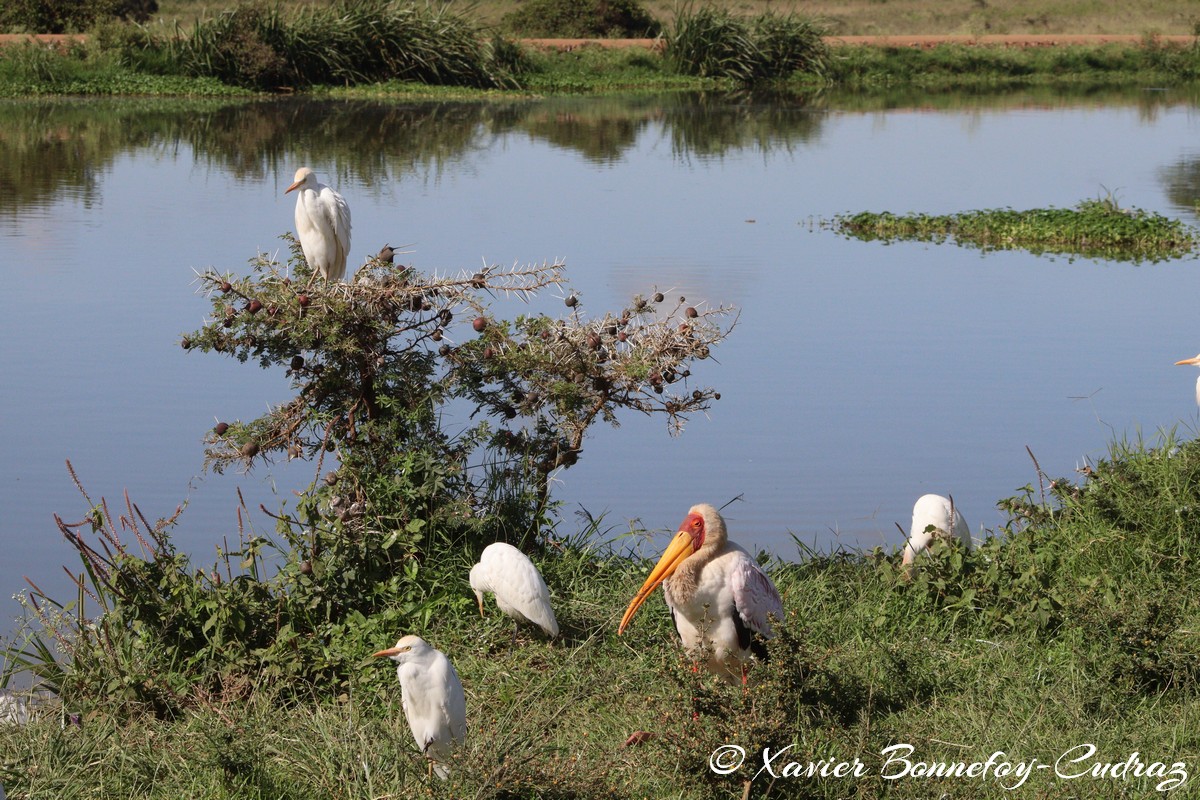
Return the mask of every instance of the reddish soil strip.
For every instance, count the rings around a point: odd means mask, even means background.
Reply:
[[[943,44],[986,46],[1026,47],[1116,44],[1137,44],[1147,40],[1143,35],[1104,34],[1090,35],[1062,34],[1020,34],[1016,35],[898,35],[876,36],[838,36],[826,37],[830,45],[863,45],[928,48]],[[523,39],[522,42],[534,47],[567,51],[590,45],[605,48],[641,47],[649,49],[659,49],[664,45],[661,39]],[[0,34],[0,45],[25,42],[33,40],[48,44],[66,45],[73,41],[86,41],[86,35],[20,34]],[[1189,35],[1161,35],[1153,37],[1154,41],[1166,44],[1185,45],[1193,43],[1196,37]]]
[[[984,46],[1026,47],[1119,44],[1134,45],[1146,41],[1146,37],[1139,35],[1109,34],[1087,35],[1063,34],[1020,34],[1016,35],[898,35],[876,36],[832,36],[825,39],[831,45],[861,45],[928,48],[944,44]],[[662,40],[648,39],[522,39],[522,43],[538,48],[567,51],[590,45],[608,48],[637,47],[660,49],[663,45]],[[1154,37],[1154,41],[1166,44],[1187,45],[1195,41],[1192,35],[1166,35]]]
[[[87,36],[79,35],[31,34],[0,34],[0,45],[25,43],[34,40],[46,44],[53,44],[64,46],[74,41],[85,42]]]

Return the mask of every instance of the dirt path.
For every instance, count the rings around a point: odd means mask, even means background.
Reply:
[[[863,45],[929,48],[944,44],[1015,47],[1029,47],[1116,44],[1136,45],[1146,40],[1144,36],[1132,34],[1073,35],[1069,34],[1022,34],[1018,35],[898,35],[876,36],[826,36],[827,43],[836,46]],[[539,48],[568,51],[587,45],[594,45],[606,48],[616,48],[636,46],[652,49],[662,48],[662,40],[640,39],[523,39],[523,43]],[[1157,42],[1183,45],[1191,44],[1196,38],[1189,35],[1155,36]]]
[[[1140,35],[1102,34],[1098,35],[1044,34],[1021,34],[1017,35],[899,35],[877,36],[840,36],[826,37],[829,43],[836,46],[863,45],[930,48],[943,44],[1016,47],[1025,47],[1118,44],[1137,44],[1146,40]],[[650,39],[523,39],[524,43],[534,47],[567,51],[590,45],[606,48],[641,47],[659,50],[663,41]],[[48,44],[66,45],[74,41],[87,41],[85,35],[13,35],[0,35],[0,45],[36,40]],[[1165,35],[1154,37],[1157,42],[1184,45],[1194,42],[1196,37],[1188,35]]]

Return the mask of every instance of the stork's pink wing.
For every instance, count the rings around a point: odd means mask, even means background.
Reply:
[[[783,620],[783,610],[781,598],[774,584],[748,554],[739,559],[730,576],[730,584],[736,609],[744,622],[750,629],[768,637],[772,635],[772,631],[769,617],[773,616],[777,620]]]

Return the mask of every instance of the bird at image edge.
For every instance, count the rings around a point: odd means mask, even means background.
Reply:
[[[348,204],[342,195],[328,186],[318,182],[315,174],[309,167],[301,167],[295,174],[293,183],[285,190],[285,194],[298,190],[295,212],[295,223],[298,238],[308,266],[329,281],[340,281],[344,278],[351,239],[351,217]]]
[[[1200,366],[1200,354],[1191,358],[1185,359],[1175,362],[1175,365],[1187,365]],[[1200,378],[1198,378],[1196,385],[1196,400],[1198,405],[1200,405]]]
[[[707,669],[733,682],[744,681],[752,655],[765,658],[766,650],[753,634],[768,638],[772,637],[771,616],[780,622],[783,618],[782,602],[776,587],[745,549],[728,539],[724,519],[715,507],[700,503],[692,507],[664,553],[627,609],[618,629],[618,635],[622,634],[637,610],[659,584],[663,584],[664,596],[685,649],[692,653],[708,650]]]

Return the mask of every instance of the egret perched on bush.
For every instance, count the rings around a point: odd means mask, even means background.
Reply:
[[[293,183],[285,190],[285,194],[298,190],[295,212],[296,231],[306,260],[310,268],[330,281],[339,281],[344,277],[351,238],[351,217],[349,207],[342,195],[330,187],[318,182],[315,174],[309,167],[301,167],[295,174]]]
[[[467,729],[464,690],[454,667],[444,654],[414,634],[400,639],[394,647],[374,653],[373,657],[387,657],[398,663],[397,672],[402,691],[402,705],[414,739],[440,779],[446,779],[449,773],[449,762],[454,746],[465,741]]]
[[[771,618],[783,620],[782,601],[774,584],[744,548],[728,540],[725,523],[717,509],[705,503],[692,507],[666,550],[627,609],[617,631],[620,636],[640,606],[660,583],[682,642],[690,653],[708,653],[707,669],[733,682],[745,679],[745,671],[752,654],[765,659],[767,650],[754,636],[772,637]]]
[[[926,549],[935,537],[947,538],[951,535],[959,539],[963,546],[967,548],[971,547],[971,537],[969,528],[963,517],[954,506],[952,499],[934,494],[927,494],[920,497],[914,505],[909,537],[904,549],[902,559],[903,565],[910,565],[918,555]]]
[[[481,617],[484,613],[483,598],[484,592],[492,592],[501,611],[518,622],[531,623],[541,628],[546,635],[552,638],[558,635],[559,627],[550,602],[548,589],[542,577],[530,559],[517,548],[498,541],[485,548],[478,563],[473,566],[469,575],[469,582],[478,602]]]
[[[1175,362],[1175,365],[1189,365],[1200,366],[1200,355]],[[1197,404],[1200,404],[1200,378],[1198,378],[1196,385],[1196,398]]]

